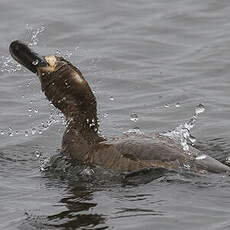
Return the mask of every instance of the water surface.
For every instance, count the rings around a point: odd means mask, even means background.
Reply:
[[[103,177],[94,178],[78,175],[83,166],[71,166],[69,162],[57,161],[54,168],[50,167],[43,171],[47,158],[59,153],[62,134],[64,130],[62,115],[51,106],[40,90],[40,84],[36,76],[22,68],[9,58],[8,47],[12,40],[21,39],[43,54],[60,54],[79,67],[95,92],[98,102],[98,111],[101,122],[101,130],[107,137],[118,136],[130,129],[138,127],[145,133],[171,130],[189,119],[193,114],[195,106],[201,103],[205,105],[206,112],[200,115],[195,129],[191,132],[198,139],[197,147],[223,162],[230,155],[229,135],[230,119],[229,119],[230,27],[229,1],[225,0],[158,0],[154,1],[146,0],[139,1],[135,0],[120,1],[100,0],[96,1],[84,0],[52,1],[0,0],[0,80],[0,104],[1,108],[0,119],[0,228],[6,230],[21,229],[141,229],[229,229],[230,206],[229,202],[230,194],[229,177],[222,175],[209,175],[201,177],[193,175],[168,175],[146,184],[136,185],[124,185],[115,180],[111,183]],[[137,114],[136,122],[130,120],[131,114]]]

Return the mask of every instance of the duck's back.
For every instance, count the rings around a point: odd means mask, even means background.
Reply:
[[[229,167],[208,156],[203,154],[202,157],[199,157],[202,153],[198,150],[192,147],[189,148],[189,152],[186,153],[178,143],[168,137],[157,135],[153,137],[149,137],[141,135],[137,136],[125,136],[122,138],[101,142],[95,145],[88,153],[85,159],[88,163],[102,165],[103,167],[121,172],[128,172],[150,167],[159,168],[165,168],[171,170],[188,169],[197,172],[204,172],[204,170],[210,172],[223,172],[230,171]]]

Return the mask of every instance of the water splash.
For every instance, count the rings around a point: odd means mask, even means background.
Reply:
[[[39,26],[41,27],[35,28],[31,27],[28,23],[26,26],[27,32],[29,34],[30,38],[30,40],[28,44],[29,47],[33,47],[37,45],[38,43],[40,34],[45,30],[45,29],[44,25]]]
[[[80,175],[85,176],[91,176],[95,174],[95,172],[91,167],[87,166],[80,172]]]
[[[26,136],[24,137],[29,137],[36,134],[41,134],[50,127],[55,124],[60,122],[66,125],[66,121],[64,115],[61,113],[51,104],[51,109],[50,115],[47,121],[43,121],[42,123],[29,128],[28,127],[22,130],[12,129],[14,128],[10,127],[6,129],[1,129],[0,131],[0,135],[2,136],[6,136],[13,137],[17,135]],[[39,41],[40,36],[46,28],[43,25],[35,28],[27,24],[26,27],[27,33],[26,37],[27,36],[28,37],[23,40],[27,40],[28,47],[32,47],[37,45]],[[1,57],[0,58],[0,71],[3,72],[13,73],[22,69],[22,66],[14,61],[10,56],[3,56]],[[31,119],[34,115],[39,116],[39,109],[32,107],[32,106],[28,108],[28,115]],[[65,56],[69,57],[73,54],[72,53],[68,51]],[[35,60],[32,64],[37,65],[38,64],[38,60]],[[27,82],[26,87],[30,86],[31,82]],[[30,104],[34,103],[31,99]],[[22,99],[26,96],[22,95]]]
[[[49,160],[50,162],[50,157],[48,156],[44,156],[39,150],[35,150],[33,153],[35,157],[39,160],[39,167],[40,171],[44,172],[48,168]]]
[[[184,151],[186,151],[186,153],[190,155],[189,150],[189,144],[194,144],[196,140],[196,138],[191,135],[190,130],[194,127],[196,122],[198,118],[198,115],[204,112],[205,110],[205,109],[204,105],[200,104],[197,106],[196,106],[194,115],[193,116],[189,121],[184,123],[185,124],[180,125],[173,130],[163,134],[163,135],[168,137],[172,139],[174,139],[180,143]],[[202,158],[204,156],[197,156]]]
[[[21,70],[22,68],[22,66],[14,61],[12,57],[10,56],[1,56],[0,59],[0,71],[2,72],[13,73]],[[29,35],[30,36],[28,46],[31,47],[32,47],[38,44],[40,34],[45,30],[45,27],[43,26],[41,26],[37,28],[29,27],[31,26],[27,25],[27,32]]]
[[[225,160],[225,164],[230,165],[230,156],[227,156]]]
[[[45,171],[49,168],[50,157],[46,157],[48,158],[45,158],[41,160],[40,161],[40,171],[44,172]]]
[[[33,61],[32,64],[36,66],[37,64],[38,66],[39,60],[37,59]]]
[[[27,128],[23,130],[18,130],[11,127],[5,130],[0,130],[0,135],[3,136],[7,136],[11,137],[18,136],[22,136],[29,137],[35,135],[40,135],[47,130],[52,126],[58,123],[61,123],[66,126],[67,124],[64,114],[59,111],[53,106],[52,106],[50,110],[50,114],[48,120],[41,122],[41,124],[36,125],[30,128]],[[38,109],[34,109],[30,108],[28,109],[29,115],[27,116],[32,117],[32,112],[36,114],[38,113],[39,115]]]
[[[66,50],[62,51],[64,50],[59,50],[57,49],[55,53],[56,56],[61,56],[68,60],[72,57],[73,53],[73,52],[69,50]]]
[[[56,171],[63,172],[65,173],[67,169],[71,166],[71,162],[68,160],[70,159],[69,157],[62,154],[60,154],[59,149],[57,152],[53,153],[44,153],[39,150],[36,150],[32,153],[39,162],[39,168],[41,172],[48,172],[53,170]]]
[[[123,133],[123,134],[128,135],[143,135],[144,134],[142,130],[138,127],[134,127],[134,128],[128,130],[124,132]]]
[[[105,118],[108,118],[109,114],[107,113],[105,113],[101,115]]]
[[[136,113],[132,113],[130,116],[130,120],[133,122],[137,122],[138,120],[139,119],[137,114]]]
[[[181,107],[181,105],[178,101],[175,105],[176,109],[177,108]]]
[[[21,65],[16,63],[10,56],[1,56],[0,59],[0,71],[3,72],[13,73],[17,71],[19,71],[23,68],[22,67]]]
[[[197,160],[203,160],[207,158],[207,155],[205,154],[201,154],[197,156],[196,159]]]

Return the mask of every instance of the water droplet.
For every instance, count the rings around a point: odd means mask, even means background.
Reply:
[[[114,97],[112,96],[111,95],[109,99],[112,101],[114,101]]]
[[[91,176],[95,173],[94,170],[89,167],[88,167],[84,169],[83,169],[81,173],[80,174],[84,176]]]
[[[32,128],[31,131],[32,135],[36,134],[36,128]]]
[[[204,112],[205,110],[205,109],[204,105],[200,104],[197,106],[196,105],[195,111],[195,115],[198,115]]]
[[[57,49],[56,51],[56,55],[59,56],[61,56],[61,51]]]
[[[63,113],[61,112],[59,112],[58,115],[61,119],[64,119],[65,117]]]
[[[106,118],[110,115],[108,113],[104,113],[103,116],[105,118]]]
[[[42,134],[42,130],[40,128],[38,131],[38,134]]]
[[[34,109],[34,112],[37,113],[38,113],[38,109]]]
[[[132,134],[143,135],[144,134],[139,127],[135,127],[132,129],[127,130],[129,131],[124,132],[124,134],[128,134],[128,135]]]
[[[190,170],[191,168],[191,166],[189,164],[185,163],[184,162],[183,166],[185,169]]]
[[[133,130],[136,134],[143,134],[143,133],[139,127],[134,127]]]
[[[188,130],[184,129],[186,130],[182,130],[182,135],[184,139],[188,139],[189,138],[189,134]]]
[[[42,155],[41,154],[37,149],[34,153],[37,158],[38,158]]]
[[[27,26],[27,31],[28,29],[29,34],[31,34],[31,38],[29,43],[28,46],[31,47],[32,47],[38,44],[38,43],[39,37],[38,39],[39,34],[43,32],[45,29],[45,27],[44,26],[38,27],[40,28],[35,29],[32,27]]]
[[[176,103],[175,106],[176,108],[177,106],[177,108],[181,106],[180,103]]]
[[[187,140],[183,140],[182,142],[181,140],[181,143],[183,150],[187,152],[188,150],[189,152],[189,147],[186,141]],[[190,153],[189,154],[190,156]]]
[[[46,130],[49,128],[48,124],[44,123],[42,123],[42,127],[45,131]]]
[[[188,137],[188,138],[191,143],[194,144],[196,142],[196,138],[191,135]]]
[[[164,104],[164,107],[167,108],[169,107],[169,104]]]
[[[50,157],[46,158],[40,161],[40,169],[41,171],[45,171],[49,168],[49,164],[50,158],[48,158]]]
[[[199,173],[204,174],[208,174],[208,171],[206,170],[200,170]]]
[[[132,113],[130,116],[130,120],[134,122],[137,122],[138,120],[139,119],[137,114],[136,113]]]
[[[29,132],[26,130],[24,133],[24,134],[27,138],[29,136]]]
[[[195,124],[197,120],[197,116],[194,115],[189,121],[190,122],[186,122],[184,125],[184,127],[190,131],[195,125]]]
[[[33,61],[32,64],[36,66],[37,64],[38,66],[39,60],[37,59]]]
[[[228,157],[227,156],[225,160],[226,164],[230,164],[230,156],[229,156]]]
[[[202,154],[198,156],[197,155],[196,160],[202,160],[207,158],[207,155],[203,154]]]
[[[17,64],[16,71],[20,71],[22,68],[23,67],[19,64]]]
[[[1,135],[4,135],[4,131],[2,129],[0,132]]]
[[[70,58],[72,56],[72,52],[70,51],[66,51],[65,55],[64,56],[68,58]]]
[[[13,136],[13,132],[10,132],[9,135],[11,138]]]

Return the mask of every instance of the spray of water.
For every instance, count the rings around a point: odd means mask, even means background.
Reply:
[[[37,28],[30,27],[27,23],[27,31],[30,35],[31,36],[30,40],[28,44],[29,47],[33,47],[37,45],[39,40],[39,36],[44,32],[45,28],[43,25]]]
[[[61,123],[66,126],[67,125],[66,120],[64,114],[60,112],[51,104],[50,105],[50,113],[49,118],[45,121],[41,122],[41,124],[36,125],[30,128],[23,130],[18,130],[11,127],[8,127],[10,128],[4,130],[0,130],[0,136],[5,136],[14,137],[19,135],[20,136],[30,137],[30,136],[39,134],[40,135],[52,126],[58,123]],[[39,110],[30,108],[28,109],[29,113],[29,117],[32,117],[33,115],[38,113],[38,111]]]
[[[197,106],[196,106],[194,115],[193,116],[189,121],[184,123],[185,124],[180,125],[173,130],[163,134],[163,135],[175,140],[179,142],[181,145],[184,151],[186,151],[187,154],[191,154],[189,152],[189,144],[194,144],[196,140],[196,138],[192,136],[190,130],[194,127],[199,115],[205,111],[205,109],[204,105],[200,104]]]

